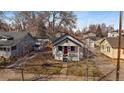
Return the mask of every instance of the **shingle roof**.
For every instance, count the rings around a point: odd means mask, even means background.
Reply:
[[[83,39],[90,39],[94,41],[96,41],[100,39],[99,37],[94,36],[90,36]]]
[[[62,35],[64,36],[59,37],[53,41],[53,44],[54,46],[58,44],[66,39],[67,39],[77,44],[82,47],[83,44],[84,46],[84,42],[82,42],[73,36],[66,33],[67,34]],[[73,41],[72,39],[73,37]]]
[[[0,31],[0,36],[9,37],[13,37],[13,40],[1,41],[0,42],[0,47],[5,46],[12,46],[16,44],[25,37],[28,33],[26,32],[21,32],[23,31],[17,32],[8,32]]]
[[[106,38],[106,39],[113,48],[118,48],[118,37],[110,37]],[[121,48],[124,48],[124,36],[122,36],[121,39]]]

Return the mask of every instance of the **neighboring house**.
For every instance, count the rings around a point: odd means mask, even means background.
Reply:
[[[100,49],[101,53],[102,53],[107,56],[113,59],[117,59],[118,49],[118,37],[107,37],[109,38],[105,38],[101,43],[101,45]],[[122,37],[121,44],[121,54],[120,58],[123,59],[124,59],[124,41],[123,43],[124,37]]]
[[[119,36],[119,33],[116,31],[112,31],[114,32],[109,32],[108,35],[108,37],[115,37]]]
[[[112,31],[114,32],[109,32],[108,35],[108,37],[118,37],[119,35],[118,31]],[[122,32],[122,35],[124,35],[124,32]]]
[[[83,37],[84,39],[88,37],[96,37],[96,34],[91,32],[85,32],[83,35]]]
[[[96,39],[95,46],[100,48],[101,43],[104,39],[105,38],[101,38],[97,40]]]
[[[95,37],[96,35],[96,34],[91,32],[87,35],[90,37]]]
[[[29,52],[32,51],[34,46],[35,42],[33,38],[29,33],[20,31],[21,32],[8,32],[0,31],[0,57],[8,58],[18,56],[24,55]]]
[[[35,43],[34,50],[39,51],[45,46],[46,46],[46,42],[47,43],[50,41],[48,37],[47,36],[41,37],[42,36],[38,37],[38,36],[33,38],[35,38]]]
[[[84,39],[84,40],[88,47],[91,48],[95,48],[95,43],[98,39],[98,38],[94,36],[91,36]]]
[[[85,44],[80,41],[74,37],[68,34],[64,34],[64,35],[60,37],[53,41],[53,53],[54,57],[56,60],[71,61],[79,61],[81,57],[82,59],[83,56],[84,51],[83,53],[84,50]]]

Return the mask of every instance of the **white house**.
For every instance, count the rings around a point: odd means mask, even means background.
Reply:
[[[0,57],[8,58],[13,57],[20,56],[25,54],[31,51],[31,49],[32,51],[35,43],[35,40],[33,38],[29,33],[20,31],[21,32],[8,32],[0,31]]]
[[[116,31],[112,31],[114,32],[109,32],[108,35],[108,37],[115,37],[119,36],[119,33]]]
[[[112,31],[114,32],[110,32],[108,33],[108,37],[118,37],[119,35],[118,31]],[[124,32],[123,32],[120,34],[124,35]]]
[[[95,45],[96,41],[100,38],[93,36],[91,36],[84,39],[85,42],[89,49],[90,48],[95,48]]]
[[[83,35],[83,37],[84,39],[88,37],[96,37],[96,34],[92,32],[85,32]]]
[[[64,34],[64,35],[60,37],[53,41],[53,53],[54,57],[56,60],[71,61],[78,61],[81,60],[79,59],[83,57],[83,53],[85,46],[86,45],[74,37],[68,34]]]
[[[36,36],[38,37],[34,37],[35,41],[34,51],[35,49],[35,51],[39,51],[44,47],[46,43],[50,41],[48,37],[46,36],[42,37],[44,36],[40,37],[42,36]]]

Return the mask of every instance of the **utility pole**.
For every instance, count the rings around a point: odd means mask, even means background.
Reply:
[[[120,59],[121,45],[121,40],[122,26],[122,20],[123,12],[121,10],[120,12],[119,25],[119,31],[118,44],[118,53],[117,64],[116,77],[116,81],[119,81],[120,69]]]

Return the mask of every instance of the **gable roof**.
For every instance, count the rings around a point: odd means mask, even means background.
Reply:
[[[114,48],[118,48],[118,37],[107,37],[106,39],[113,49]],[[124,48],[124,42],[123,39],[124,41],[124,36],[122,36],[121,39],[121,48]]]
[[[0,41],[0,47],[5,46],[11,46],[15,45],[27,35],[30,34],[28,32],[24,32],[20,31],[21,32],[10,32],[0,31],[0,35],[1,37],[10,38],[14,38],[12,40],[2,41]]]
[[[95,41],[99,40],[101,38],[94,36],[90,36],[85,38],[84,37],[84,41],[85,39],[89,39]]]
[[[65,40],[69,40],[78,45],[81,47],[84,45],[84,42],[82,42],[74,37],[75,36],[72,36],[66,33],[67,34],[65,34],[62,36],[53,41],[53,46],[55,46],[64,41]]]

